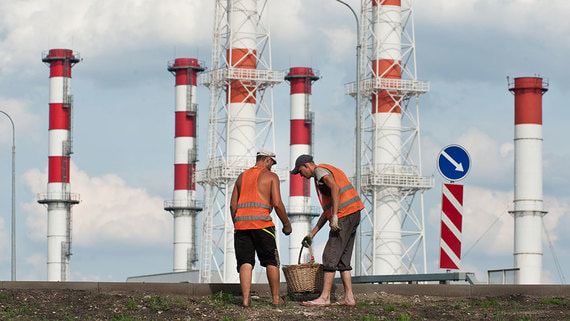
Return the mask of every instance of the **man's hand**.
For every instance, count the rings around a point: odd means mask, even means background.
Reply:
[[[286,222],[288,223],[283,224],[282,232],[286,235],[290,235],[292,232],[292,227],[290,222]]]
[[[302,241],[302,246],[307,248],[311,246],[313,237],[312,236],[310,233],[306,235]]]
[[[336,232],[337,232],[341,230],[340,226],[338,222],[338,216],[339,215],[335,214],[330,217],[330,225],[331,231]]]

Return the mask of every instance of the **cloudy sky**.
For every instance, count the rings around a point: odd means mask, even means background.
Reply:
[[[72,92],[74,96],[74,149],[71,172],[71,191],[81,195],[82,203],[73,208],[73,255],[71,261],[71,279],[75,281],[123,281],[129,276],[172,271],[172,216],[163,210],[163,201],[172,199],[174,134],[174,77],[166,70],[167,62],[179,57],[195,57],[209,65],[215,1],[184,0],[77,0],[71,5],[65,0],[10,0],[0,2],[0,109],[10,114],[16,123],[17,153],[17,208],[18,280],[46,280],[46,209],[36,201],[36,193],[46,193],[47,175],[49,70],[41,61],[41,53],[52,48],[68,48],[79,52],[83,60],[73,68]],[[463,253],[464,270],[475,272],[479,280],[486,281],[486,270],[513,267],[513,218],[506,212],[513,208],[513,96],[508,92],[506,77],[543,75],[549,82],[549,91],[543,96],[544,176],[545,225],[551,243],[544,239],[544,282],[559,283],[563,282],[554,262],[556,257],[568,279],[570,267],[570,197],[567,193],[570,183],[569,109],[566,102],[570,100],[570,27],[565,13],[570,12],[569,1],[505,0],[414,1],[418,78],[430,81],[431,91],[420,98],[423,174],[436,177],[435,188],[425,193],[428,272],[438,272],[439,224],[442,180],[434,164],[441,147],[454,143],[467,147],[474,165],[465,183]],[[354,21],[348,9],[333,0],[268,0],[267,17],[270,25],[273,69],[284,70],[297,65],[319,69],[323,77],[313,86],[313,109],[316,115],[315,150],[317,161],[325,160],[349,171],[352,160],[351,153],[334,153],[339,144],[352,151],[353,100],[343,94],[343,84],[354,81]],[[0,279],[10,280],[10,208],[11,128],[5,116],[0,117]],[[289,160],[289,87],[284,83],[274,88],[278,162],[285,168]],[[198,88],[199,117],[199,168],[205,168],[208,89]],[[283,196],[287,200],[288,182],[282,185]],[[346,1],[358,9],[359,0]],[[327,236],[323,230],[319,236],[321,241]]]

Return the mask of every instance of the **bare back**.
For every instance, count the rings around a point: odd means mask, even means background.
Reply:
[[[276,174],[268,170],[263,170],[259,175],[258,180],[258,184],[257,188],[259,196],[266,202],[271,205],[275,206],[274,202],[275,202],[273,195],[275,194],[273,190],[278,188],[278,184],[276,187],[275,182],[279,183],[278,182],[278,178]]]

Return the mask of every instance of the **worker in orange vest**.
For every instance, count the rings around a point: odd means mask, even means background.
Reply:
[[[313,238],[319,230],[323,227],[327,220],[330,222],[330,228],[329,237],[322,256],[324,274],[323,289],[319,297],[315,300],[302,302],[303,305],[312,306],[324,306],[331,305],[330,294],[335,273],[339,270],[345,293],[344,300],[334,303],[338,305],[356,306],[356,302],[352,291],[351,272],[352,268],[350,264],[354,243],[357,228],[360,222],[360,212],[364,206],[356,190],[351,184],[344,172],[333,166],[326,164],[315,164],[311,155],[303,154],[296,159],[295,167],[290,174],[300,174],[307,179],[314,178],[315,186],[323,212],[314,228],[302,241],[302,245],[306,247],[310,246]]]
[[[257,153],[255,166],[241,173],[237,179],[231,196],[230,210],[235,229],[234,238],[235,252],[243,297],[243,306],[247,307],[250,303],[250,291],[256,251],[261,266],[266,267],[266,273],[272,295],[273,305],[279,305],[285,303],[279,294],[280,274],[279,268],[280,262],[275,239],[276,233],[275,226],[270,215],[273,207],[283,225],[282,232],[287,236],[293,231],[280,195],[280,182],[277,174],[271,172],[271,168],[276,162],[275,154],[267,150],[261,150]]]

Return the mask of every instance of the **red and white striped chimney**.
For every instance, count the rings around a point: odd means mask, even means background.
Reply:
[[[297,157],[303,154],[308,154],[312,155],[313,150],[312,145],[312,136],[313,114],[310,109],[311,103],[311,96],[312,82],[319,79],[312,68],[302,67],[291,68],[285,79],[289,81],[291,86],[290,97],[290,167],[293,168]],[[299,175],[290,175],[290,185],[289,208],[288,213],[292,226],[293,231],[289,238],[290,264],[297,264],[298,254],[300,250],[302,239],[310,232],[311,226],[311,220],[314,215],[311,205],[309,180]]]
[[[375,126],[374,130],[375,140],[373,151],[374,172],[388,174],[400,174],[402,161],[401,154],[402,145],[401,138],[402,129],[400,104],[402,98],[396,91],[380,90],[373,93],[371,98],[372,106],[372,112]],[[374,46],[374,59],[372,63],[372,77],[379,77],[385,79],[401,79],[402,40],[401,13],[400,0],[372,0],[373,8],[372,26],[376,39]],[[384,231],[377,248],[373,250],[374,255],[373,274],[392,274],[400,272],[401,266],[401,212],[399,200],[391,196],[398,193],[397,187],[386,187],[375,190],[375,229]]]
[[[522,77],[514,79],[514,85],[509,83],[509,89],[515,96],[515,142],[514,207],[512,213],[514,217],[514,267],[520,269],[515,275],[515,284],[540,284],[542,272],[542,223],[543,217],[547,212],[543,210],[542,156],[542,96],[547,90],[547,84],[539,77]]]
[[[175,89],[175,138],[174,173],[174,192],[173,201],[165,201],[165,210],[170,211],[174,218],[173,228],[174,248],[173,271],[178,272],[198,269],[198,265],[196,215],[202,208],[197,204],[196,195],[195,175],[197,158],[196,142],[197,138],[197,121],[196,86],[197,74],[205,70],[197,60],[192,58],[177,58],[173,63],[169,63],[168,70],[176,76]]]
[[[47,229],[48,253],[47,263],[48,281],[69,281],[69,262],[71,254],[71,206],[79,202],[79,197],[70,193],[70,156],[72,152],[72,116],[71,71],[73,65],[80,61],[78,54],[68,49],[50,49],[48,55],[44,54],[42,61],[50,65],[49,124],[49,156],[47,194],[39,196],[38,200],[39,204],[46,204],[48,208],[48,225]]]
[[[230,84],[227,88],[227,100],[229,124],[228,129],[227,155],[228,165],[235,166],[249,167],[255,161],[256,149],[256,97],[255,82],[247,80],[230,80]],[[228,22],[232,31],[229,38],[230,44],[226,54],[228,71],[232,78],[250,79],[254,77],[257,67],[257,37],[258,17],[256,13],[258,9],[257,0],[241,0],[233,2],[228,12]],[[227,253],[230,257],[225,259],[233,260],[233,244],[228,244]]]

